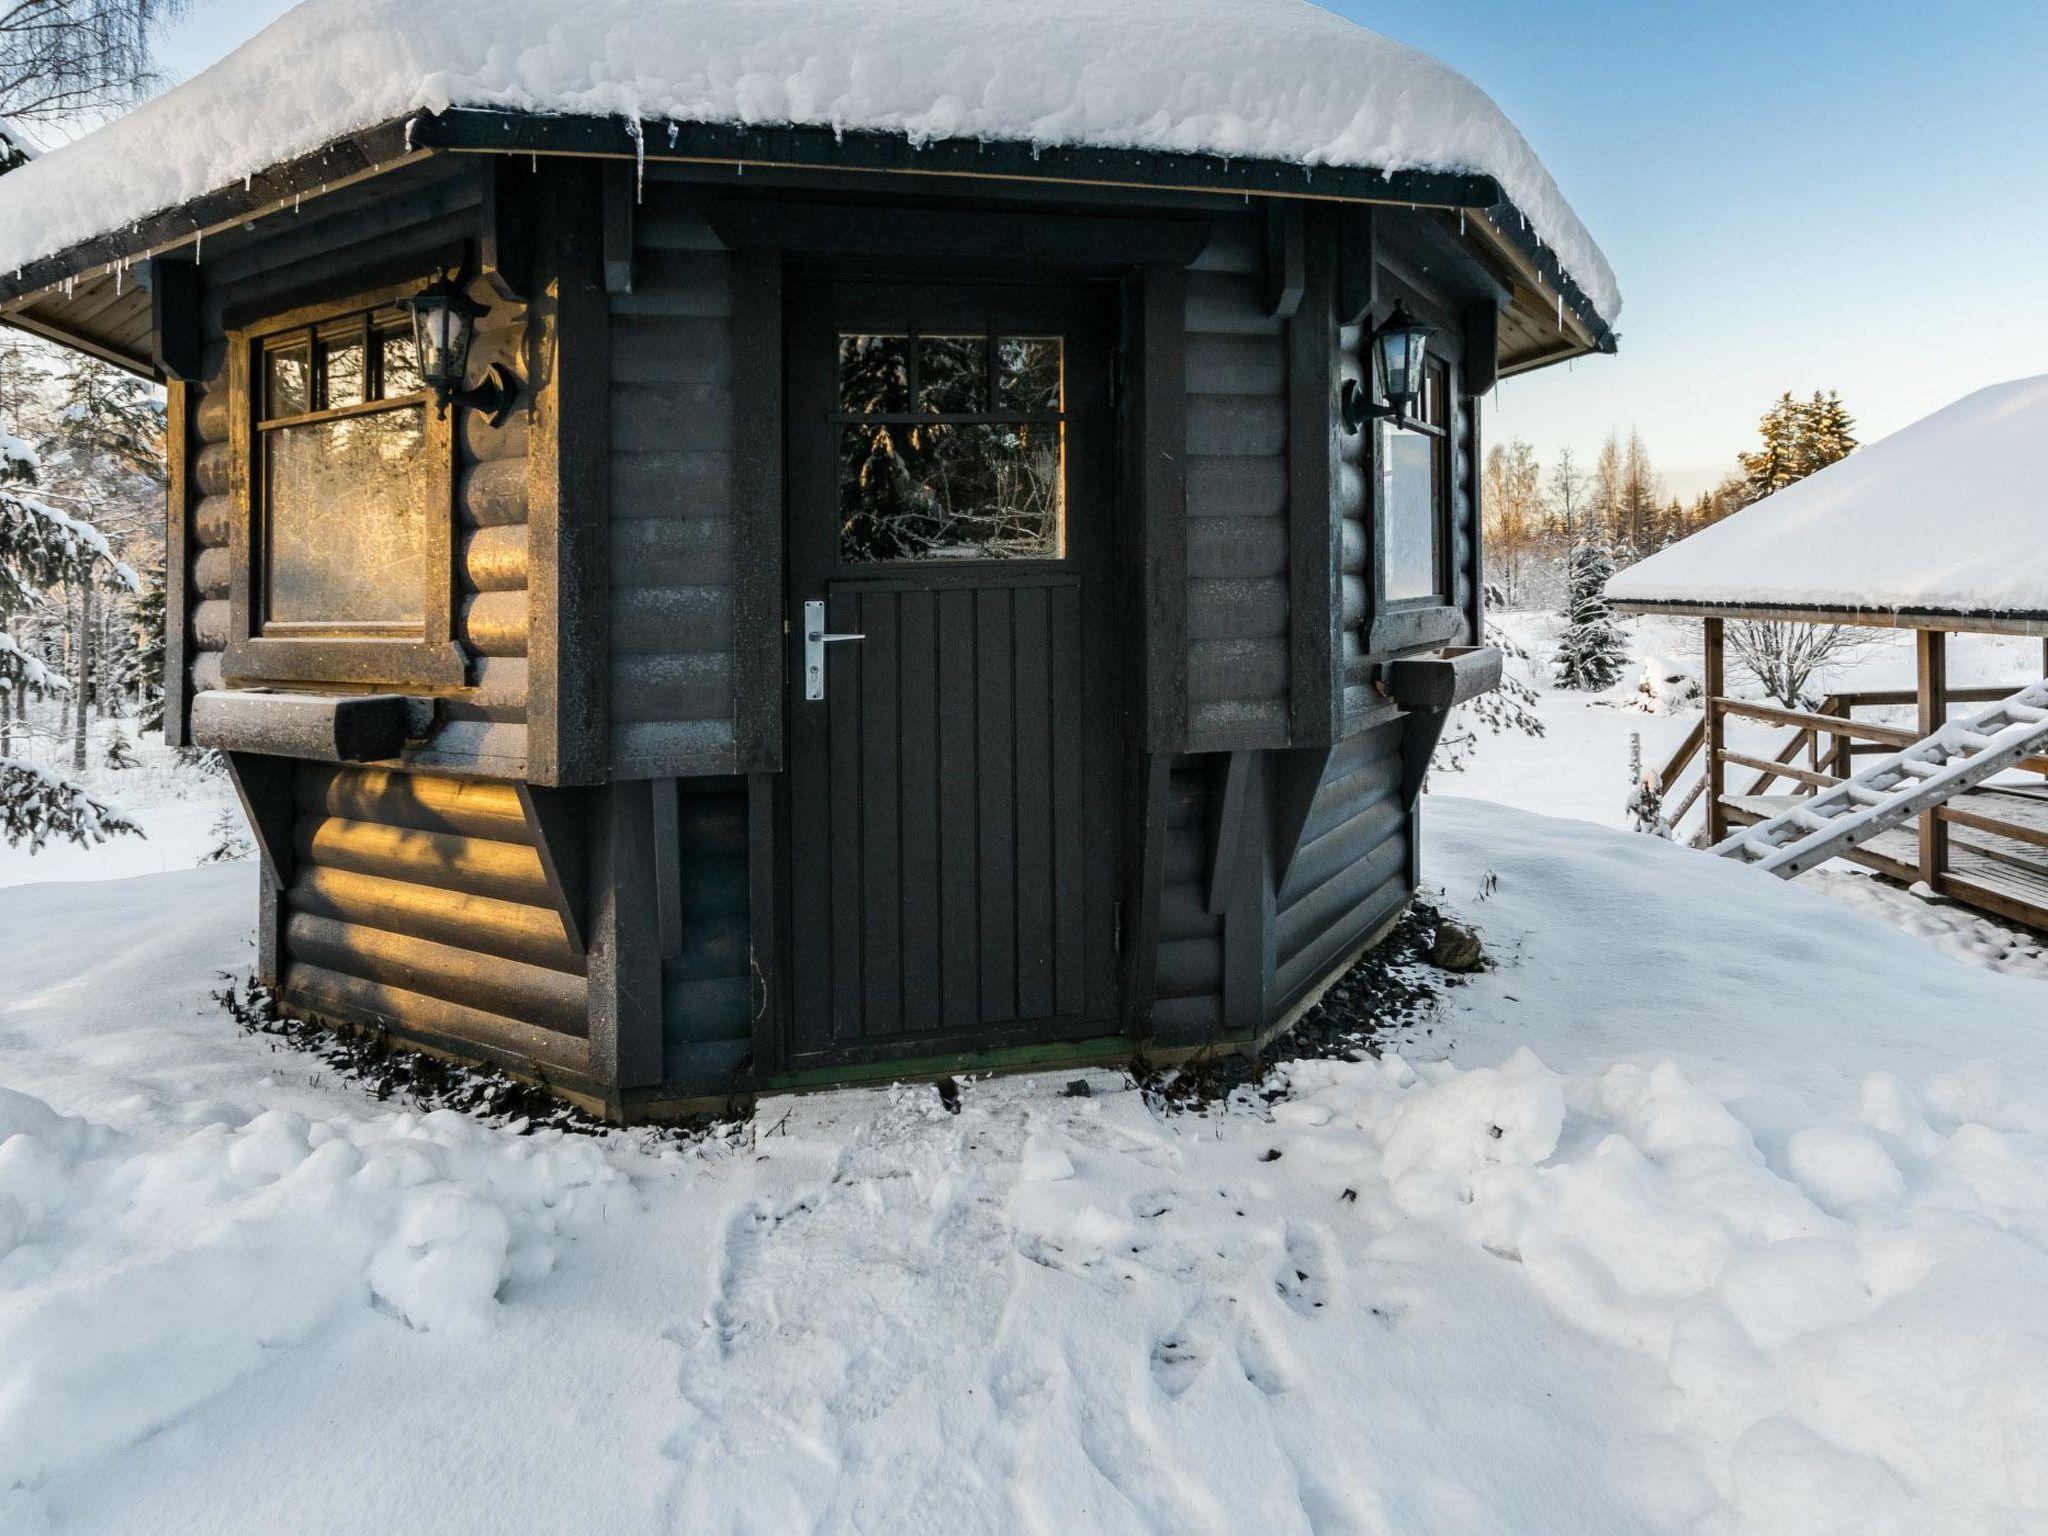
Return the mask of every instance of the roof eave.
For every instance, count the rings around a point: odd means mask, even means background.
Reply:
[[[1490,177],[1478,173],[1357,168],[1158,151],[952,139],[915,144],[901,134],[816,127],[700,123],[645,125],[628,118],[454,108],[390,121],[121,228],[91,238],[0,277],[0,318],[13,319],[23,306],[51,292],[202,240],[207,231],[237,224],[437,152],[560,154],[731,165],[741,175],[748,166],[854,170],[1079,185],[1120,186],[1228,195],[1307,198],[1476,211],[1490,244],[1508,251],[1557,297],[1577,333],[1558,357],[1614,349],[1613,332]],[[35,328],[62,340],[62,324],[44,317]]]
[[[1942,630],[1952,632],[2048,636],[2048,611],[1975,609],[1925,606],[1876,607],[1847,604],[1797,604],[1608,598],[1613,607],[1630,614],[1843,625],[1851,627]]]

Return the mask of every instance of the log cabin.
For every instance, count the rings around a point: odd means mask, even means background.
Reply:
[[[0,182],[0,318],[165,384],[169,424],[167,739],[223,753],[260,846],[259,973],[297,1013],[520,1073],[613,1118],[659,1117],[755,1090],[1183,1053],[1268,1039],[1397,920],[1420,880],[1419,785],[1446,712],[1499,677],[1484,639],[1477,488],[1483,400],[1500,378],[1615,347],[1613,274],[1525,142],[1479,89],[1429,58],[1297,0],[812,7],[664,0],[677,25],[648,32],[646,5],[309,0],[213,69]]]
[[[1606,592],[1621,611],[1695,617],[1703,621],[1704,719],[1660,773],[1673,826],[1701,801],[1708,844],[1798,808],[1852,777],[1869,758],[1885,759],[1943,731],[1955,717],[2015,697],[2048,675],[2048,547],[2042,543],[2040,486],[2048,479],[2048,375],[1988,386],[1664,549],[1613,577]],[[2048,762],[2037,754],[1980,780],[1973,774],[1908,819],[1879,818],[1846,840],[1839,858],[2036,931],[2048,931]],[[1913,688],[1831,688],[1797,707],[1734,696],[1727,677],[1733,625],[1757,633],[1767,651],[1788,626],[1912,631]],[[1951,677],[1950,639],[1969,634],[2025,638],[2015,671],[1998,680],[1958,686]]]

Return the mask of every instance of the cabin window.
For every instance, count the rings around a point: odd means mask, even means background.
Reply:
[[[260,634],[420,636],[426,622],[430,517],[438,480],[428,451],[429,413],[403,314],[391,309],[362,312],[268,337],[259,346],[254,478],[261,496]]]
[[[1058,560],[1065,555],[1064,448],[1064,351],[1061,337],[925,332],[841,334],[838,344],[840,503],[840,557],[845,564],[942,560]]]
[[[1449,381],[1447,365],[1433,357],[1427,362],[1415,421],[1400,428],[1387,424],[1381,431],[1384,522],[1383,589],[1387,601],[1446,598],[1446,551],[1449,516]]]

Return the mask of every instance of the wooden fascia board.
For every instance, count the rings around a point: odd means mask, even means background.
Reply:
[[[675,162],[889,171],[905,174],[1252,195],[1271,195],[1451,208],[1500,206],[1501,191],[1493,177],[1475,173],[1340,167],[1157,151],[1032,145],[1024,141],[947,139],[915,145],[903,134],[824,127],[678,123],[651,130],[623,118],[458,108],[413,119],[411,142],[417,146],[470,151],[589,155]]]
[[[1891,609],[1861,608],[1844,605],[1719,604],[1611,598],[1612,606],[1626,613],[1717,619],[1810,623],[1889,629],[1941,630],[1945,632],[2048,636],[2048,612],[1999,613],[1907,608]]]
[[[146,258],[197,244],[203,257],[204,237],[233,228],[427,158],[437,150],[407,142],[408,121],[400,120],[362,131],[200,197],[82,241],[11,272],[0,273],[0,310],[84,279],[113,273],[117,267],[136,264]]]

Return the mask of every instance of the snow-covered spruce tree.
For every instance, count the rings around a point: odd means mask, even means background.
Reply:
[[[1664,819],[1662,786],[1658,773],[1643,766],[1641,733],[1630,732],[1630,775],[1632,787],[1625,809],[1632,830],[1666,838],[1671,837],[1671,829]]]
[[[164,729],[166,648],[165,635],[167,595],[163,561],[153,563],[132,613],[132,646],[124,678],[138,698],[138,722],[140,730],[160,732]]]
[[[64,512],[35,496],[36,459],[22,440],[0,432],[0,621],[27,608],[41,589],[59,582],[110,579],[132,590],[137,586],[133,572],[115,560],[104,536],[90,524]],[[38,849],[53,836],[90,846],[118,832],[140,832],[136,825],[74,784],[35,764],[15,758],[0,758],[0,839]],[[11,702],[23,696],[40,697],[70,684],[0,632],[0,690]]]
[[[1801,443],[1803,464],[1808,473],[1828,466],[1846,457],[1860,445],[1855,434],[1856,423],[1836,391],[1830,390],[1824,395],[1817,391],[1805,408],[1804,435]]]
[[[65,371],[55,409],[37,436],[45,500],[74,509],[90,506],[93,522],[114,547],[153,569],[159,569],[164,482],[164,406],[146,382],[94,359],[78,359]],[[86,767],[89,724],[94,714],[119,713],[122,697],[131,689],[137,658],[130,636],[161,651],[161,613],[154,639],[133,629],[135,603],[127,592],[88,577],[71,583],[73,600],[66,605],[74,686],[70,710],[73,771]]]
[[[1627,659],[1627,649],[1604,589],[1615,570],[1614,561],[1603,545],[1585,541],[1572,552],[1564,613],[1566,626],[1553,662],[1557,687],[1583,691],[1599,691],[1608,688],[1619,678]]]

